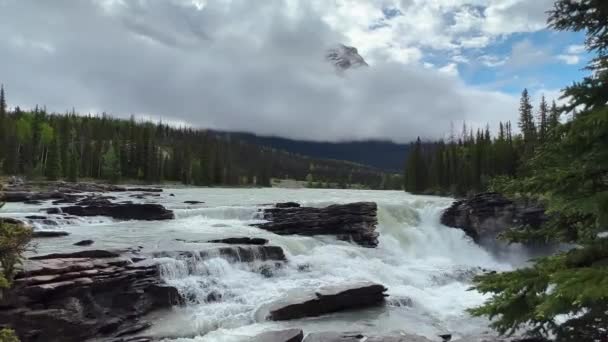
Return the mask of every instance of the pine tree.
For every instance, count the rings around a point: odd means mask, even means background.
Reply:
[[[544,95],[543,95],[539,106],[538,121],[538,126],[539,128],[538,133],[539,137],[539,141],[541,144],[545,142],[546,137],[548,133],[548,115],[549,109]]]
[[[556,104],[554,100],[552,103],[548,120],[548,131],[551,132],[559,125],[559,118],[560,114]]]
[[[62,173],[60,154],[60,149],[59,138],[55,137],[52,143],[49,151],[47,164],[46,169],[46,175],[47,179],[53,181],[58,179]]]
[[[113,143],[110,143],[107,151],[103,154],[101,163],[102,165],[102,177],[110,181],[115,183],[119,181],[121,177],[120,160]]]
[[[475,315],[486,315],[495,319],[492,324],[500,333],[512,333],[520,328],[529,329],[529,335],[553,336],[556,341],[608,341],[608,269],[605,264],[608,259],[608,238],[606,232],[608,221],[608,67],[608,8],[604,0],[558,0],[550,14],[549,22],[552,27],[561,30],[585,31],[587,50],[598,54],[587,67],[592,73],[581,82],[565,89],[563,97],[571,99],[564,109],[583,108],[570,122],[558,125],[555,141],[541,146],[525,164],[526,177],[496,184],[496,189],[511,194],[522,193],[529,194],[546,205],[549,220],[540,229],[532,230],[523,227],[509,231],[505,236],[515,241],[553,241],[564,242],[577,246],[571,250],[536,260],[532,266],[511,272],[488,274],[475,278],[476,290],[494,295],[482,306],[471,311]]]
[[[419,137],[418,137],[414,145],[406,164],[405,181],[405,191],[416,193],[420,193],[428,189],[427,184],[427,177],[428,177],[426,164],[422,149],[422,143]]]
[[[524,153],[529,154],[533,151],[536,140],[536,128],[534,123],[534,119],[532,113],[532,109],[533,109],[527,89],[524,89],[522,93],[520,101],[519,114],[520,115],[519,122],[519,126],[523,136],[524,146]]]

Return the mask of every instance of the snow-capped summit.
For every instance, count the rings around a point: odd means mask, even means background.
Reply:
[[[346,70],[352,68],[357,68],[363,66],[368,66],[364,59],[359,55],[358,50],[354,47],[341,44],[333,48],[329,49],[326,55],[326,59],[336,66],[339,70]]]

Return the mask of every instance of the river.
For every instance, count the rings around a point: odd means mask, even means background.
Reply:
[[[175,211],[176,220],[153,222],[134,221],[120,222],[105,218],[75,218],[58,222],[59,225],[38,225],[36,229],[66,230],[72,235],[66,237],[37,240],[37,253],[62,252],[83,249],[72,245],[77,241],[91,238],[96,243],[90,248],[118,248],[142,246],[144,252],[175,250],[201,250],[210,244],[180,241],[206,240],[237,236],[262,237],[284,249],[288,262],[284,267],[274,270],[269,278],[257,271],[260,265],[237,263],[231,264],[220,257],[186,261],[168,260],[162,268],[160,273],[168,283],[177,287],[190,301],[187,306],[154,315],[155,325],[145,334],[157,336],[171,336],[175,342],[198,341],[216,341],[235,342],[264,331],[290,327],[303,328],[305,332],[322,331],[351,331],[386,332],[398,330],[434,338],[439,334],[450,333],[456,338],[488,331],[486,320],[468,316],[466,309],[484,302],[484,296],[469,289],[471,276],[480,269],[511,270],[519,261],[500,259],[472,242],[461,230],[445,227],[439,223],[440,214],[453,200],[449,198],[411,195],[400,191],[333,190],[327,189],[253,189],[180,188],[165,190],[160,196],[136,201],[160,203]],[[360,201],[375,201],[378,205],[379,247],[365,248],[329,237],[279,236],[249,225],[260,221],[258,209],[271,203],[294,201],[306,206],[323,206]],[[367,280],[384,284],[388,289],[388,303],[384,307],[285,322],[266,322],[256,317],[256,311],[264,304],[288,294],[322,286],[360,281]],[[40,206],[9,202],[0,212],[1,216],[20,217],[39,213]],[[118,200],[134,200],[126,193],[117,193]],[[199,205],[185,205],[186,200],[205,201]],[[221,296],[221,301],[209,301],[210,294],[215,297]],[[194,263],[196,267],[186,267],[185,262]]]

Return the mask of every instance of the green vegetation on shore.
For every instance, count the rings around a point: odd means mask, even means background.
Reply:
[[[19,266],[23,259],[23,255],[30,243],[32,235],[32,230],[28,227],[20,225],[8,224],[0,219],[0,301],[5,300],[5,295],[12,285],[13,280]],[[6,328],[0,328],[0,342],[17,342],[19,341],[12,329]],[[0,195],[2,192],[2,186],[0,183]],[[0,202],[0,208],[5,204]]]
[[[458,136],[452,131],[448,141],[422,142],[419,138],[413,145],[406,164],[404,180],[405,190],[413,193],[446,194],[460,196],[472,192],[479,192],[487,189],[492,179],[499,176],[513,177],[522,173],[522,164],[533,155],[535,150],[542,145],[550,143],[556,139],[556,131],[560,125],[559,118],[559,109],[554,101],[550,107],[543,96],[535,116],[528,92],[525,88],[521,97],[519,113],[519,125],[521,133],[514,135],[511,122],[500,123],[496,134],[493,138],[489,126],[482,130],[478,128],[475,132],[464,124],[461,132]]]
[[[556,30],[585,31],[587,51],[596,55],[588,65],[589,76],[565,89],[563,97],[570,102],[561,109],[562,114],[576,112],[572,119],[545,133],[545,141],[540,140],[543,135],[528,122],[522,120],[521,126],[523,134],[520,144],[523,157],[521,167],[514,177],[501,177],[493,181],[492,188],[513,197],[522,196],[538,200],[545,205],[550,220],[539,229],[517,227],[503,235],[507,240],[529,242],[534,241],[567,243],[574,247],[568,251],[535,260],[532,266],[505,273],[491,273],[476,277],[474,289],[493,296],[483,305],[470,311],[475,315],[493,318],[492,326],[501,333],[509,334],[522,330],[533,336],[547,337],[559,341],[608,341],[608,8],[604,0],[584,0],[578,1],[558,0],[550,12],[549,25]]]

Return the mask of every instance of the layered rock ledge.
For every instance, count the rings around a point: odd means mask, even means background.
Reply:
[[[142,259],[131,253],[99,250],[38,256],[26,262],[23,271],[17,275],[13,288],[0,304],[0,326],[9,326],[16,330],[22,342],[57,342],[83,341],[93,337],[115,337],[137,332],[151,326],[141,318],[148,313],[158,309],[167,308],[180,303],[181,299],[176,288],[166,285],[160,278],[156,265],[133,262]]]
[[[387,290],[383,285],[370,282],[360,282],[358,283],[335,286],[329,286],[323,287],[312,293],[302,293],[273,302],[260,309],[257,315],[261,318],[277,321],[319,316],[325,314],[347,310],[382,305],[385,299]]]
[[[46,213],[53,214],[61,213],[76,216],[107,216],[115,219],[124,220],[169,220],[175,218],[173,211],[167,209],[163,206],[159,204],[144,204],[125,203],[121,204],[90,205],[86,206],[67,206],[59,208],[49,208]]]
[[[507,229],[523,225],[527,225],[533,228],[539,228],[547,219],[543,207],[537,203],[515,202],[506,198],[502,194],[490,192],[477,194],[472,197],[454,202],[449,208],[444,211],[441,217],[441,223],[447,226],[461,229],[477,243],[485,239],[489,239],[493,240],[499,234]]]
[[[309,236],[320,235],[333,235],[342,240],[351,241],[365,247],[376,247],[378,243],[378,234],[375,229],[377,224],[377,204],[372,202],[358,202],[348,204],[332,205],[324,208],[298,207],[291,204],[287,206],[280,206],[263,210],[263,217],[270,222],[255,225],[260,228],[281,235],[305,235]]]

